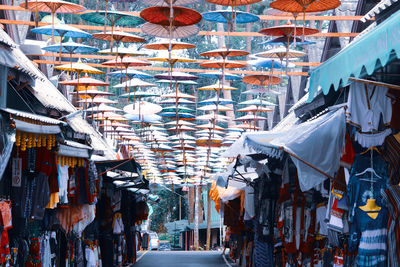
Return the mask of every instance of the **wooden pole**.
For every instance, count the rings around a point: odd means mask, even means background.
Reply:
[[[199,214],[200,210],[199,208],[200,204],[199,197],[199,186],[195,185],[195,202],[194,221],[194,240],[193,244],[194,250],[198,250],[199,248]]]
[[[210,250],[211,236],[211,199],[209,194],[209,190],[206,191],[208,191],[207,194],[207,235],[206,246],[206,250]]]

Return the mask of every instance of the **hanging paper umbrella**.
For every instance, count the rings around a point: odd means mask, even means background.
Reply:
[[[77,28],[68,25],[63,23],[58,23],[54,25],[48,25],[35,28],[31,30],[33,33],[46,35],[50,35],[59,36],[60,36],[62,40],[64,37],[83,38],[90,38],[92,35],[89,33]]]
[[[213,61],[208,61],[200,64],[200,67],[209,68],[218,68],[223,69],[238,68],[242,68],[246,66],[246,64],[244,63],[234,61],[226,60],[211,60]]]
[[[278,47],[280,48],[273,49],[255,54],[256,57],[271,58],[279,58],[281,65],[285,57],[286,59],[286,71],[287,69],[289,64],[288,62],[289,58],[293,58],[304,57],[306,54],[303,52],[282,47]],[[283,69],[281,67],[281,73]]]
[[[143,37],[137,36],[130,33],[119,31],[110,31],[108,32],[101,32],[95,33],[93,34],[93,38],[94,38],[110,42],[112,47],[113,47],[112,42],[116,42],[117,46],[121,43],[141,43],[146,41]],[[112,48],[111,47],[111,50],[112,52]]]
[[[160,95],[155,93],[147,92],[137,91],[136,90],[135,95],[137,98],[148,97],[159,97]],[[122,98],[129,98],[134,95],[132,94],[134,93],[125,93],[127,94],[123,94],[118,97]]]
[[[259,33],[269,36],[276,36],[280,37],[281,36],[285,36],[288,40],[289,43],[290,41],[290,37],[295,37],[300,35],[303,33],[304,36],[311,35],[319,32],[319,30],[314,28],[304,27],[304,29],[299,28],[294,24],[283,24],[285,25],[274,26],[266,28],[260,30]]]
[[[178,91],[174,93],[166,94],[162,95],[163,98],[177,98],[177,99],[181,98],[196,99],[196,97],[192,95],[187,94],[179,92],[180,91]]]
[[[199,32],[199,28],[195,25],[176,27],[178,26],[171,26],[173,27],[160,25],[149,23],[149,22],[144,24],[141,27],[142,32],[149,35],[162,38],[168,38],[172,39],[187,38],[193,35],[195,35]]]
[[[137,16],[132,15],[128,13],[117,11],[110,11],[104,10],[106,11],[89,12],[81,15],[81,18],[87,21],[97,24],[102,24],[106,27],[107,25],[112,27],[117,26],[128,27],[134,27],[143,24],[145,21],[141,18]]]
[[[71,94],[79,94],[79,96],[82,98],[92,98],[98,96],[107,96],[114,95],[113,93],[102,91],[95,89],[88,89],[90,90],[85,90],[85,91],[80,93],[80,95],[79,92],[71,92]]]
[[[176,80],[172,80],[172,83],[187,85],[196,85],[199,83],[189,80],[186,81],[182,80],[178,81]],[[155,82],[160,83],[165,83],[170,84],[171,82],[171,80],[159,80]]]
[[[326,11],[337,8],[341,4],[340,0],[301,0],[303,1],[297,0],[276,0],[270,3],[271,8],[282,11],[292,13],[296,17],[298,13],[303,13],[303,24],[304,26],[305,13]]]
[[[161,116],[155,114],[143,115],[141,113],[140,117],[139,114],[126,114],[125,117],[134,122],[145,123],[158,123],[162,120]]]
[[[145,56],[149,55],[145,52],[141,51],[139,51],[136,49],[128,47],[125,47],[123,43],[121,43],[117,49],[113,51],[111,48],[98,51],[98,53],[103,54],[114,55],[118,57],[133,56]]]
[[[215,72],[211,72],[199,73],[198,76],[206,78],[209,78],[221,80],[222,78],[222,71],[217,71]],[[225,72],[224,75],[225,80],[241,80],[242,78],[242,76]]]
[[[177,120],[179,121],[174,121],[166,123],[164,124],[167,125],[172,125],[187,126],[194,126],[195,124],[185,120]]]
[[[280,63],[281,62],[273,59],[271,59],[267,58],[269,59],[265,59],[257,60],[247,61],[247,63],[253,66],[262,68],[275,69],[282,69],[286,68],[286,66]],[[289,63],[288,66],[290,68],[291,68],[296,66],[292,63]]]
[[[197,131],[195,130],[197,129],[187,126],[183,125],[179,125],[176,127],[168,128],[167,131],[183,132]]]
[[[275,85],[281,83],[282,79],[276,76],[264,74],[257,74],[253,75],[248,75],[243,78],[242,81],[249,84],[257,85],[262,86]]]
[[[97,104],[102,104],[100,103],[107,104],[116,104],[117,102],[106,98],[100,97],[94,97],[91,101],[92,103]],[[85,100],[82,100],[78,101],[78,103],[84,103],[87,101]]]
[[[199,102],[199,105],[203,105],[218,104],[216,105],[220,104],[223,105],[232,104],[235,102],[233,101],[228,99],[213,97],[215,98],[212,98],[205,100]]]
[[[124,112],[128,113],[129,114],[148,115],[152,115],[161,112],[162,108],[162,107],[156,104],[145,101],[138,101],[138,102],[131,104],[128,105],[123,108]]]
[[[154,78],[158,79],[169,80],[183,81],[184,80],[196,80],[200,77],[186,73],[180,72],[173,72],[171,73],[165,73],[154,75]]]
[[[79,59],[78,62],[76,62],[69,64],[62,65],[54,67],[54,68],[59,70],[75,72],[79,73],[98,74],[104,74],[104,72],[81,62]]]
[[[175,112],[176,110],[186,112],[194,112],[194,109],[189,108],[184,106],[170,106],[166,107],[163,107],[163,112]]]
[[[156,6],[145,8],[145,9],[141,11],[140,16],[148,22],[159,25],[168,26],[187,26],[199,23],[202,18],[201,14],[195,10],[189,8],[174,6],[170,7]]]
[[[238,103],[238,105],[255,105],[260,106],[258,105],[271,106],[275,106],[275,104],[271,102],[263,100],[260,98],[261,99],[256,99],[248,100]]]
[[[46,12],[51,13],[52,23],[51,23],[54,27],[54,21],[55,13],[75,13],[80,12],[85,10],[85,7],[82,6],[77,4],[65,1],[59,0],[33,0],[35,1],[24,2],[26,3],[21,3],[20,6],[28,9],[35,12]],[[54,30],[52,30],[52,40],[54,40]]]
[[[88,53],[94,53],[98,51],[99,50],[98,48],[89,46],[74,42],[71,38],[66,42],[57,44],[50,45],[42,48],[43,50],[56,53],[59,52],[59,59],[61,64],[61,53],[66,53],[70,54],[70,61],[72,61],[72,54],[75,53],[85,54]]]
[[[121,73],[120,71],[116,71],[108,73],[108,74],[110,77],[129,78],[148,79],[153,78],[153,76],[149,74],[136,70],[132,68],[128,68],[126,71],[126,72]]]
[[[236,90],[239,88],[232,87],[228,85],[221,86],[223,85],[218,81],[218,82],[212,85],[201,87],[197,88],[197,90],[210,90],[219,91],[223,89],[224,90]]]
[[[162,42],[157,42],[149,44],[144,45],[143,47],[147,49],[156,50],[176,50],[187,49],[191,49],[196,47],[196,45],[188,43],[183,42],[173,41],[169,42],[161,41]]]
[[[230,23],[234,21],[239,24],[246,23],[251,23],[256,22],[260,20],[258,16],[250,13],[237,10],[232,10],[232,8],[228,8],[227,10],[219,10],[208,12],[202,13],[203,18],[204,20],[219,23]]]
[[[299,46],[306,45],[312,45],[317,43],[313,41],[308,41],[306,40],[302,41],[302,39],[298,38],[293,36],[288,39],[286,36],[282,36],[270,40],[259,43],[261,45],[282,45],[287,46],[293,43],[296,43],[296,45],[301,45]]]
[[[237,112],[252,112],[250,113],[264,112],[273,111],[272,109],[259,106],[255,105],[250,105],[250,106],[243,108],[237,110]]]
[[[92,107],[87,109],[86,112],[122,112],[122,110],[118,108],[114,107],[105,104],[101,104],[97,107]]]
[[[161,115],[161,116],[167,119],[182,120],[193,120],[195,119],[195,115],[193,114],[181,112],[164,112],[159,114]]]
[[[306,54],[303,52],[296,50],[291,49],[287,50],[287,49],[283,47],[278,47],[280,48],[273,49],[255,54],[256,57],[271,58],[277,58],[281,60],[282,62],[285,57],[292,58],[304,57]]]
[[[109,85],[109,83],[98,80],[86,75],[87,76],[82,77],[78,80],[79,79],[71,80],[70,80],[59,82],[64,85],[78,86],[83,87],[82,91],[85,90],[85,91],[87,90],[89,86],[105,86]]]
[[[194,128],[201,129],[210,130],[225,131],[226,129],[221,127],[217,125],[214,125],[210,123],[207,124],[199,125],[198,125]]]
[[[278,95],[282,94],[281,92],[274,90],[270,88],[268,90],[264,88],[255,88],[257,89],[252,89],[242,92],[242,94],[251,94],[255,95],[272,94]]]
[[[141,0],[142,3],[148,6],[172,6],[170,5],[179,6],[184,6],[193,4],[199,2],[199,0],[159,0]]]
[[[125,75],[127,78],[127,70],[129,67],[140,66],[147,66],[151,65],[151,63],[147,61],[138,60],[134,58],[130,57],[125,57],[121,58],[117,58],[103,63],[101,64],[107,66],[120,67],[124,67],[125,69]],[[128,92],[128,86],[129,88],[128,82],[125,82],[125,91]],[[122,79],[122,74],[121,77]]]
[[[222,49],[216,49],[204,52],[199,54],[200,56],[207,57],[220,57],[224,58],[231,57],[245,56],[249,54],[251,54],[247,51],[246,51],[234,49],[220,48]]]
[[[136,87],[154,87],[155,85],[156,84],[149,83],[141,80],[137,78],[132,78],[134,79],[128,80],[129,81],[113,86],[117,88]]]
[[[229,119],[231,119],[227,116],[222,115],[214,113],[215,114],[209,114],[198,116],[197,115],[196,120],[211,121],[215,123],[216,122],[225,122]]]
[[[181,98],[177,99],[169,98],[170,99],[166,99],[158,102],[161,104],[196,104],[194,103],[196,102],[185,99]]]
[[[221,105],[218,105],[218,106],[214,104],[210,105],[203,106],[198,108],[197,110],[206,111],[219,111],[223,112],[228,111],[232,111],[233,109],[229,107]]]
[[[244,115],[246,116],[239,117],[233,120],[236,121],[258,121],[267,120],[267,118],[259,116],[253,115],[255,116],[251,115]]]
[[[231,7],[237,6],[248,5],[256,3],[262,1],[260,0],[206,0],[207,2],[218,5],[227,6],[233,6]]]

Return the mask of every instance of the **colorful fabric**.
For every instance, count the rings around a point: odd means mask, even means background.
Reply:
[[[388,167],[390,184],[396,185],[399,184],[400,180],[400,144],[399,142],[394,135],[390,135],[388,136],[387,136],[383,145],[381,149],[381,154],[384,160],[388,163]]]
[[[361,175],[357,175],[365,170],[366,168],[371,167],[370,155],[357,155],[351,171],[351,176],[347,190],[350,208],[350,213],[349,218],[351,223],[350,228],[350,235],[348,248],[350,252],[358,250],[356,261],[358,267],[383,266],[386,264],[386,255],[387,251],[386,240],[387,237],[386,230],[388,219],[388,211],[384,200],[381,195],[387,187],[387,177],[388,179],[386,164],[383,160],[379,160],[380,156],[373,157],[373,165],[375,172],[382,178],[374,177],[371,178],[371,173],[367,172]],[[366,205],[368,199],[375,199],[377,206],[381,207],[376,218],[372,218],[368,213],[360,208]],[[372,192],[371,189],[371,179],[372,181]]]

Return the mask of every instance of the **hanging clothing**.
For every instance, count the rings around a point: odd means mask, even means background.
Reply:
[[[244,221],[253,219],[255,215],[254,196],[254,188],[251,186],[246,186],[245,189],[244,208],[245,208]]]
[[[14,187],[12,197],[14,199],[14,203],[13,212],[15,211],[17,216],[22,218],[42,220],[45,212],[45,209],[50,199],[50,192],[49,188],[48,177],[43,173],[39,172],[35,172],[23,171],[21,179],[21,187]]]
[[[393,135],[388,135],[390,136],[387,136],[383,145],[380,151],[383,158],[388,164],[389,179],[390,183],[390,184],[395,185],[399,184],[400,180],[400,143],[397,138]]]
[[[400,211],[399,212],[400,206],[400,186],[396,185],[389,186],[382,194],[382,197],[386,203],[389,213],[388,225],[387,232],[388,254],[388,266],[395,267],[399,267],[400,265],[400,219],[399,215]]]
[[[63,204],[67,204],[68,202],[68,182],[69,178],[68,171],[69,166],[67,165],[62,166],[59,164],[57,164],[58,173],[59,191],[59,195],[60,203]]]
[[[356,82],[351,84],[348,99],[347,122],[361,129],[361,132],[370,132],[379,130],[380,119],[382,118],[384,125],[388,126],[390,123],[392,115],[392,107],[390,98],[386,96],[388,88],[379,86],[374,86]]]
[[[350,235],[348,248],[350,252],[358,251],[356,259],[357,266],[361,267],[378,266],[386,266],[386,260],[387,248],[386,243],[387,233],[388,211],[380,193],[386,189],[388,176],[386,163],[381,159],[379,155],[373,157],[373,166],[371,166],[369,153],[362,155],[357,155],[354,162],[351,172],[351,176],[347,190],[349,207],[350,207],[349,219],[351,223],[350,228]],[[375,199],[378,206],[381,207],[376,218],[371,217],[371,213],[366,212],[359,207],[366,205],[368,199]],[[356,175],[369,167],[372,167],[381,178],[375,177],[371,178],[370,172],[358,176]],[[374,191],[371,191],[371,179],[373,180],[372,186]]]

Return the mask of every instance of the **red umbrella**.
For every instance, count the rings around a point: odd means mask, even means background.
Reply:
[[[170,7],[155,6],[157,7],[150,7],[143,10],[140,14],[141,17],[148,22],[159,25],[168,26],[187,26],[195,24],[200,22],[203,16],[198,12],[192,9],[183,7],[172,7],[172,13]]]

